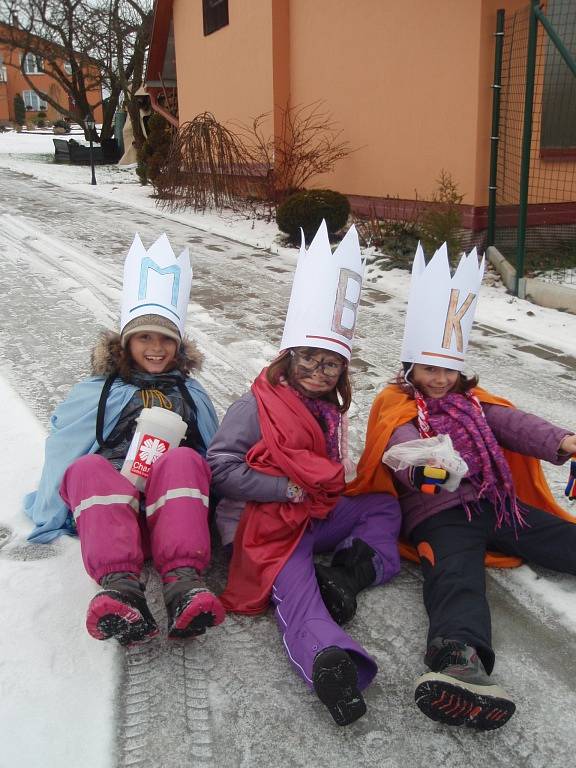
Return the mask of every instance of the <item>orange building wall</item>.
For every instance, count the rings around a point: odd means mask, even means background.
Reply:
[[[407,198],[430,196],[442,168],[450,172],[465,195],[464,202],[474,203],[474,183],[480,38],[480,0],[445,0],[441,3],[421,1],[349,3],[345,0],[322,0],[312,3],[302,0],[291,2],[291,30],[294,43],[291,70],[293,97],[304,104],[322,98],[357,152],[337,165],[331,179],[316,179],[319,185],[328,183],[349,194],[388,195]],[[331,36],[317,40],[328,14],[331,18]]]
[[[6,83],[0,83],[0,120],[14,120],[14,97],[24,91],[32,89],[19,69],[21,54],[21,49],[11,49],[5,45],[0,45],[0,50],[6,71]],[[47,73],[35,73],[29,75],[31,81],[42,91],[49,94],[60,104],[67,107],[68,103],[68,95],[54,79]],[[101,90],[99,88],[88,94],[88,100],[91,105],[95,105],[101,98]],[[46,110],[47,119],[52,121],[62,117],[49,103]],[[101,106],[94,107],[93,111],[96,122],[101,122],[103,115]],[[37,111],[26,111],[27,119],[31,120],[37,115]]]
[[[203,33],[202,3],[176,0],[173,7],[180,123],[193,119],[196,115],[205,111],[212,112],[220,123],[246,123],[262,113],[273,111],[272,0],[229,0],[229,25],[205,37]]]
[[[311,185],[329,187],[351,195],[429,199],[442,169],[450,173],[467,205],[487,206],[488,192],[496,11],[503,6],[508,13],[527,6],[528,0],[442,0],[441,4],[423,0],[249,0],[229,0],[229,25],[207,37],[202,36],[202,3],[174,0],[174,18],[180,119],[181,123],[208,109],[222,122],[245,123],[257,115],[285,105],[289,97],[291,105],[304,105],[323,100],[325,111],[330,113],[355,152],[337,163],[333,172],[313,179]]]

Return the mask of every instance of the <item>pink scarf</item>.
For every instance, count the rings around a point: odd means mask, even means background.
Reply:
[[[500,527],[503,523],[515,527],[525,525],[517,499],[510,467],[492,431],[487,423],[480,402],[470,393],[461,394],[451,393],[439,399],[426,398],[417,391],[415,397],[418,409],[418,424],[421,435],[426,438],[439,434],[447,434],[451,437],[454,447],[466,462],[469,468],[467,478],[475,490],[479,499],[486,499],[494,508],[496,515],[496,527]],[[470,520],[471,512],[469,506],[465,504],[466,510]]]

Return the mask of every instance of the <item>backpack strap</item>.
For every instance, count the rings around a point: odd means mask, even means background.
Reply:
[[[197,406],[188,389],[185,384],[181,379],[177,379],[176,383],[183,398],[190,408],[190,419],[184,442],[189,447],[205,452],[206,446],[199,430],[197,423]]]
[[[118,375],[118,372],[112,372],[107,378],[102,389],[98,405],[96,424],[96,439],[100,447],[100,448],[109,447],[113,447],[119,444],[123,438],[122,434],[117,440],[111,442],[104,440],[103,433],[104,422],[106,405],[109,393],[114,382]]]

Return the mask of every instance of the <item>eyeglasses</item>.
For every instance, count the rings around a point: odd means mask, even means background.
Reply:
[[[326,376],[331,378],[339,376],[346,367],[345,361],[340,362],[336,361],[319,361],[310,356],[291,350],[290,354],[301,368],[308,373],[313,373],[319,370]]]

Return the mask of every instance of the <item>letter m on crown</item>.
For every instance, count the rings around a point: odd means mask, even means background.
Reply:
[[[159,275],[172,275],[172,283],[171,302],[172,306],[177,307],[180,283],[181,268],[177,265],[173,265],[162,268],[149,257],[144,257],[141,262],[140,277],[139,284],[138,299],[141,300],[147,298],[148,280],[148,276],[150,269]]]
[[[456,347],[459,353],[463,353],[464,349],[463,334],[461,324],[462,320],[476,298],[476,294],[472,293],[469,294],[458,310],[458,302],[460,293],[460,289],[451,289],[450,298],[443,334],[442,347],[446,349],[450,349],[453,333],[456,337]]]

